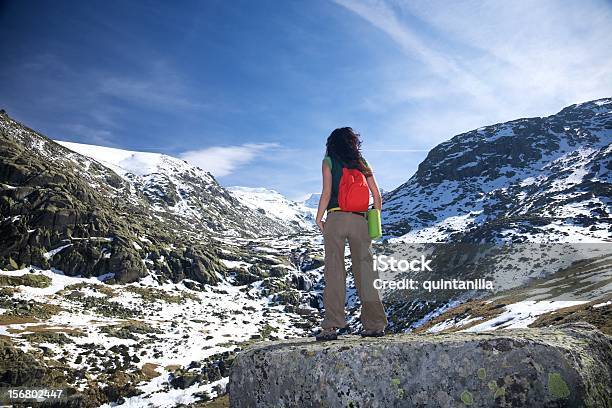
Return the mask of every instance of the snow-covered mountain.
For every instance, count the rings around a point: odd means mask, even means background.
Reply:
[[[474,298],[445,309],[424,322],[417,330],[422,332],[463,331],[477,332],[491,330],[513,328],[542,327],[579,321],[588,322],[597,326],[607,333],[612,332],[610,317],[612,310],[612,293],[609,288],[612,277],[612,251],[609,244],[592,244],[593,249],[598,249],[598,255],[591,259],[580,261],[562,268],[553,274],[540,279],[535,279],[522,286],[484,298]]]
[[[606,288],[610,281],[609,262],[612,257],[612,161],[612,99],[608,98],[570,106],[549,117],[520,119],[484,127],[458,135],[432,149],[409,181],[383,196],[383,229],[388,236],[384,251],[407,258],[425,253],[432,262],[433,271],[411,273],[409,277],[419,281],[484,279],[492,283],[492,290],[406,291],[389,291],[386,301],[396,330],[408,330],[427,326],[432,320],[436,325],[431,331],[464,328],[481,323],[476,329],[501,327],[527,327],[540,314],[545,315],[568,306],[605,314],[607,309],[587,309],[606,301]],[[501,320],[485,323],[496,316]]]
[[[218,230],[226,234],[235,235],[239,233],[223,226],[231,217],[231,208],[236,207],[236,200],[248,208],[256,212],[257,216],[249,215],[238,208],[247,219],[271,219],[278,224],[286,227],[285,231],[274,229],[270,231],[254,229],[258,232],[292,232],[313,227],[318,199],[313,210],[303,203],[289,200],[276,191],[264,188],[255,188],[236,186],[225,188],[219,185],[212,174],[190,164],[186,161],[165,154],[142,152],[55,140],[57,143],[71,150],[95,160],[113,171],[132,184],[147,197],[158,211],[171,211],[177,214],[195,219],[202,218],[202,214],[211,214],[209,220],[217,220]],[[214,222],[206,224],[216,226]]]
[[[311,208],[317,209],[321,195],[321,193],[312,193],[307,199],[303,201],[303,203],[306,207]]]
[[[509,242],[533,241],[562,242],[597,242],[610,240],[612,233],[611,223],[612,181],[612,99],[607,98],[570,106],[551,116],[521,119],[483,127],[456,136],[431,150],[414,175],[406,183],[384,195],[383,220],[385,233],[412,242]]]
[[[258,237],[296,232],[297,226],[283,224],[244,205],[226,190],[208,173],[179,159],[160,154],[136,152],[73,143],[61,145],[11,119],[7,114],[0,113],[0,242],[0,267],[18,269],[31,265],[45,268],[54,267],[69,275],[100,276],[110,273],[120,282],[131,282],[153,274],[164,280],[178,281],[189,278],[202,283],[216,282],[225,268],[218,262],[217,247],[211,240],[221,237]]]
[[[97,161],[122,177],[137,191],[143,193],[157,213],[170,212],[196,222],[210,232],[236,236],[249,233],[254,235],[284,233],[296,230],[296,225],[281,224],[261,213],[248,210],[225,189],[217,183],[212,174],[175,157],[157,153],[131,151],[120,149],[62,141],[55,141],[61,145],[73,151]]]
[[[303,203],[292,201],[288,199],[276,191],[264,188],[255,188],[239,186],[227,187],[227,190],[246,206],[267,216],[278,221],[283,224],[293,228],[297,227],[301,229],[306,229],[313,228],[316,214],[316,210],[307,206]]]

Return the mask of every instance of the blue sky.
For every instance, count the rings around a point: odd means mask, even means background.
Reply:
[[[488,124],[524,117],[549,115],[572,103],[612,96],[612,4],[606,1],[453,1],[410,2],[390,1],[110,1],[39,1],[17,0],[0,2],[0,39],[4,56],[0,69],[0,105],[13,117],[55,139],[162,153],[182,157],[212,172],[222,184],[270,187],[296,200],[320,189],[320,165],[326,138],[335,127],[352,126],[364,137],[363,153],[373,166],[380,185],[388,191],[409,179],[431,148],[456,134]]]

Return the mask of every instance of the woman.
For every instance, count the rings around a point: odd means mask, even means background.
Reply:
[[[373,207],[381,209],[382,199],[371,168],[360,152],[361,142],[358,134],[349,127],[345,127],[334,130],[327,139],[325,156],[322,164],[323,188],[318,207],[316,222],[324,236],[325,258],[324,276],[325,282],[323,297],[325,314],[320,333],[315,337],[319,341],[337,339],[337,330],[347,326],[345,315],[346,275],[344,259],[345,242],[348,238],[352,263],[352,270],[362,307],[361,312],[362,336],[382,336],[387,323],[385,312],[380,296],[373,283],[377,277],[373,267],[373,258],[371,250],[371,239],[369,235],[366,213],[341,211],[338,202],[338,190],[343,167],[357,169],[363,173],[373,197]],[[322,218],[327,213],[326,221]]]

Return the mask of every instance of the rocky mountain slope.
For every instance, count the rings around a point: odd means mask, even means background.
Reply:
[[[131,151],[120,149],[60,141],[56,141],[58,144],[98,162],[119,175],[130,184],[132,190],[142,194],[155,212],[163,217],[166,212],[186,219],[203,231],[213,235],[232,236],[249,236],[253,237],[294,232],[300,229],[294,225],[283,225],[278,219],[262,216],[261,211],[252,212],[217,182],[212,174],[190,164],[183,160],[163,154]]]
[[[321,193],[312,193],[303,203],[306,207],[315,209],[315,211],[318,207],[318,205],[321,195]]]
[[[592,244],[592,255],[561,268],[540,278],[534,278],[521,285],[483,297],[477,296],[446,309],[428,319],[421,322],[416,331],[429,333],[462,331],[479,332],[498,329],[540,327],[583,321],[591,323],[607,334],[612,335],[612,244]],[[566,246],[566,250],[574,249]]]
[[[108,275],[118,281],[129,282],[142,278],[149,273],[175,282],[187,278],[203,283],[215,282],[224,269],[217,256],[218,247],[213,241],[214,236],[259,236],[293,231],[288,227],[244,206],[217,183],[211,175],[180,160],[161,155],[151,155],[73,144],[67,145],[100,158],[101,162],[71,150],[20,124],[2,112],[0,119],[0,269],[17,269],[32,265],[46,269],[53,266],[69,275],[94,276]]]
[[[93,277],[66,276],[57,270],[42,270],[30,267],[13,271],[0,271],[0,356],[0,383],[6,387],[32,384],[66,388],[75,406],[98,407],[126,403],[130,406],[173,407],[180,403],[191,404],[224,393],[229,368],[237,351],[254,341],[262,339],[275,340],[307,335],[318,322],[319,312],[308,303],[317,304],[318,294],[308,276],[317,277],[319,264],[311,256],[311,236],[252,239],[228,236],[220,245],[219,261],[227,269],[215,284],[202,284],[186,278],[177,283],[160,283],[151,275],[134,282],[119,284]]]
[[[384,230],[388,236],[403,237],[408,242],[532,242],[536,241],[559,242],[589,242],[609,240],[612,233],[610,209],[612,193],[612,99],[607,98],[570,106],[551,116],[520,119],[484,127],[458,135],[431,150],[416,172],[407,182],[385,195],[383,210]]]
[[[600,267],[602,261],[612,259],[612,161],[612,99],[603,99],[570,106],[549,117],[521,119],[477,129],[454,137],[431,150],[414,175],[403,185],[384,195],[383,219],[387,238],[378,251],[409,259],[424,254],[432,259],[433,271],[401,273],[386,278],[411,278],[419,281],[456,280],[465,281],[479,279],[491,281],[492,290],[403,290],[387,291],[386,300],[395,330],[427,329],[431,320],[438,324],[434,330],[456,330],[478,324],[489,327],[528,327],[535,320],[524,320],[523,316],[549,316],[559,309],[604,305],[590,310],[595,322],[610,311],[606,296],[612,282],[608,267]],[[597,265],[591,269],[579,268],[582,264]],[[537,281],[538,291],[530,292]]]
[[[257,339],[276,339],[306,335],[319,321],[321,267],[320,240],[318,234],[248,207],[217,183],[211,175],[183,161],[169,156],[63,142],[57,143],[1,114],[0,121],[0,351],[0,386],[41,385],[66,388],[69,397],[66,405],[94,407],[125,402],[138,406],[172,406],[205,400],[224,391],[229,366],[237,349]]]

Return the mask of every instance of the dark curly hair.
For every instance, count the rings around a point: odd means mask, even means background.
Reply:
[[[327,139],[326,146],[326,155],[335,157],[344,163],[345,167],[358,169],[367,177],[372,175],[372,171],[366,166],[360,151],[361,145],[360,135],[354,131],[351,127],[343,127],[334,130]]]

